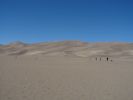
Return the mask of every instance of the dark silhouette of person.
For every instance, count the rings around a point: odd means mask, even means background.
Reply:
[[[97,62],[97,58],[96,56],[96,60]]]
[[[101,62],[101,58],[100,56],[100,60]]]
[[[108,56],[107,59],[106,57],[107,61],[109,60]]]

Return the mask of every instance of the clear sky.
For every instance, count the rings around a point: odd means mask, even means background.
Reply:
[[[14,41],[20,41],[32,43],[36,42],[51,41],[73,40],[77,40],[95,42],[110,42],[114,41],[119,42],[133,42],[133,0],[0,0],[0,43],[8,43]]]

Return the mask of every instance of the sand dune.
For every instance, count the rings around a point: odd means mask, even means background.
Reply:
[[[47,43],[31,44],[15,43],[7,45],[0,46],[0,53],[1,51],[0,58],[0,100],[133,100],[133,77],[132,79],[133,73],[133,59],[132,54],[133,48],[133,44],[125,43],[85,43],[77,41],[64,41],[62,42]],[[110,57],[114,62],[106,61],[106,57]],[[102,60],[100,62],[99,57],[102,57]],[[96,62],[96,57],[98,58]]]
[[[40,54],[47,55],[51,54],[64,55],[72,54],[76,56],[86,57],[93,56],[112,56],[117,57],[132,56],[133,54],[133,44],[131,43],[91,43],[76,41],[63,41],[59,42],[53,42],[43,43],[31,44],[27,44],[20,42],[10,43],[12,44],[0,46],[0,54],[13,55],[29,55]]]

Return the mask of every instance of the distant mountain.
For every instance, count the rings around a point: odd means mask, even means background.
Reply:
[[[34,55],[38,54],[45,55],[53,55],[51,56],[58,55],[65,56],[70,55],[82,57],[86,57],[101,56],[107,56],[120,57],[124,57],[128,56],[133,57],[133,43],[91,43],[76,41],[62,41],[60,42],[48,42],[32,44],[26,44],[21,42],[17,42],[11,43],[7,45],[4,45],[0,46],[0,54],[11,55]]]
[[[9,43],[8,46],[21,46],[28,45],[26,43],[19,41],[14,41],[16,42]]]

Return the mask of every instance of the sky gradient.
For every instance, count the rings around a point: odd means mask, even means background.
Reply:
[[[133,42],[133,1],[131,0],[0,0],[0,43],[7,43],[15,41],[21,41],[30,43],[50,41],[76,40],[92,42]]]

